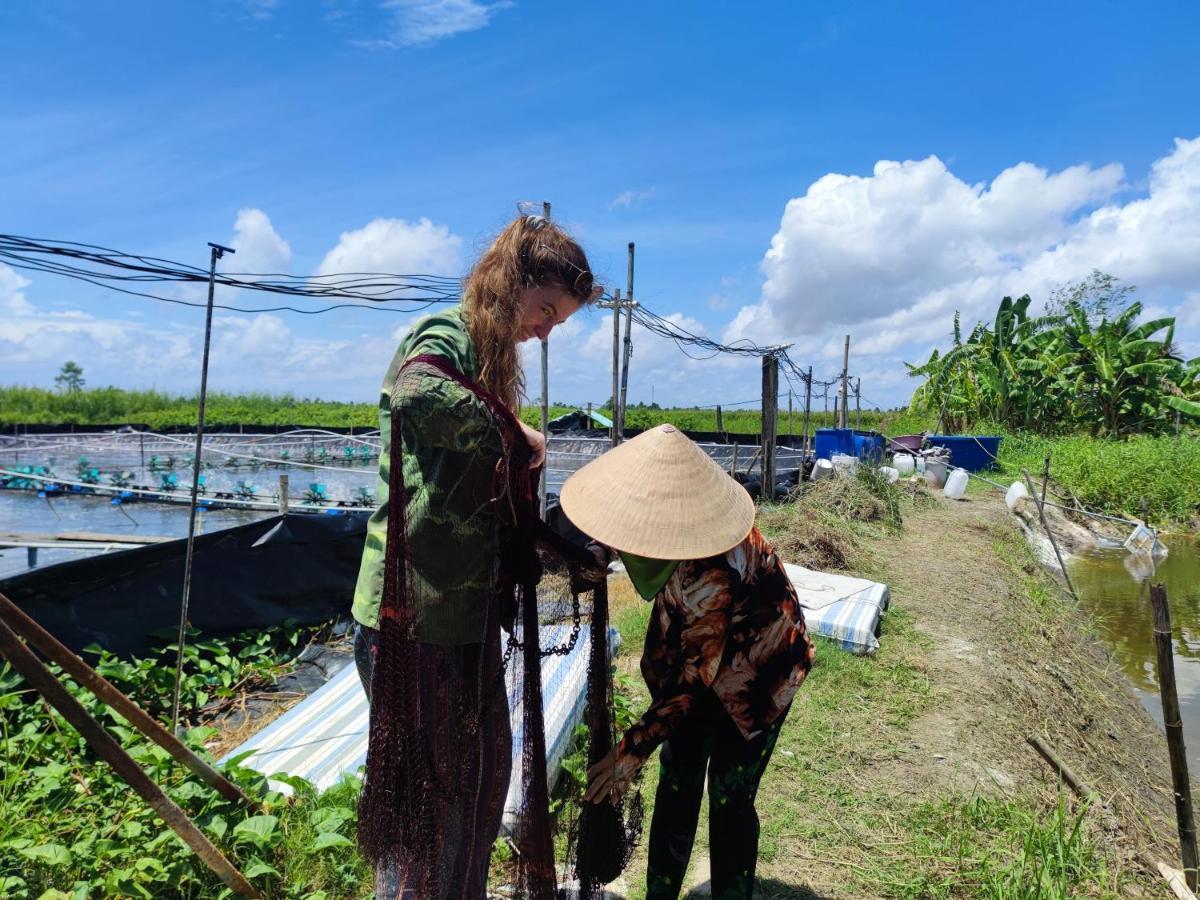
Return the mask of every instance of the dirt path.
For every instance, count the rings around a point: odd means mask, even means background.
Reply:
[[[1076,772],[1134,822],[1149,813],[1170,822],[1166,743],[1105,648],[1092,637],[1090,625],[1074,607],[1059,603],[1052,581],[1025,556],[1014,521],[995,494],[974,494],[962,502],[944,501],[910,519],[900,537],[877,544],[869,567],[891,585],[895,602],[912,616],[915,627],[932,640],[925,657],[940,699],[910,725],[911,752],[894,756],[877,769],[877,776],[894,783],[940,784],[957,789],[1009,790],[1034,781],[1056,787],[1057,777],[1025,741],[1029,734],[1041,734]],[[1141,829],[1141,839],[1154,838],[1151,829]],[[1039,609],[1038,594],[1044,590],[1048,595]]]
[[[988,815],[1001,818],[1019,808],[1053,813],[1058,801],[1058,777],[1025,740],[1030,734],[1040,734],[1105,800],[1104,808],[1087,813],[1084,828],[1103,856],[1103,877],[1114,889],[1087,890],[1085,896],[1162,896],[1162,884],[1134,861],[1139,850],[1169,862],[1176,858],[1165,742],[1084,619],[1037,566],[999,497],[974,493],[958,503],[940,498],[924,508],[906,507],[903,532],[867,541],[853,559],[852,572],[890,584],[894,603],[884,623],[881,651],[875,659],[858,659],[827,646],[791,711],[758,798],[762,822],[758,897],[801,898],[977,896],[973,889],[955,886],[954,852],[989,838],[1006,848],[1005,835],[995,838],[995,822],[971,819],[971,797],[989,798]],[[689,879],[690,897],[706,896],[707,843],[702,822]],[[632,897],[640,896],[644,848],[626,876]],[[1010,824],[1014,835],[1007,844],[1020,843],[1021,827]],[[1078,805],[1068,796],[1064,811],[1073,815]],[[653,772],[645,785],[652,797]]]

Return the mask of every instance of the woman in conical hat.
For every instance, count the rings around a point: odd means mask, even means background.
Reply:
[[[593,803],[618,799],[657,746],[662,745],[662,769],[651,826],[646,897],[677,897],[680,891],[694,837],[707,772],[710,801],[710,852],[713,896],[750,897],[753,890],[759,827],[754,805],[757,789],[794,695],[812,665],[813,651],[796,594],[776,554],[754,525],[755,508],[750,496],[694,443],[671,425],[661,425],[632,439],[582,468],[565,483],[561,496],[562,509],[571,522],[595,541],[603,557],[619,556],[640,596],[654,603],[640,667],[654,701],[607,757],[591,768],[585,798]]]

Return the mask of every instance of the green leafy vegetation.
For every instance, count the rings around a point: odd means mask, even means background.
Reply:
[[[223,885],[151,810],[104,763],[96,759],[84,740],[5,664],[0,669],[0,761],[0,895],[16,898],[59,897],[229,897]],[[290,799],[270,789],[263,775],[235,765],[225,772],[263,807],[255,814],[220,797],[88,692],[67,679],[69,690],[256,886],[270,896],[321,900],[368,895],[370,878],[353,845],[358,785],[353,779],[319,795],[302,779],[286,778],[296,794]],[[247,687],[263,686],[285,671],[304,634],[292,625],[224,640],[204,639],[191,644],[181,702],[187,718],[195,718]],[[96,668],[162,721],[168,714],[174,670],[158,657],[121,661],[101,651]],[[202,755],[215,729],[193,726],[184,741]]]
[[[1094,436],[1165,432],[1174,426],[1178,416],[1200,420],[1200,357],[1184,362],[1174,345],[1175,318],[1163,317],[1140,323],[1143,305],[1127,298],[1132,289],[1119,287],[1113,277],[1095,271],[1089,280],[1066,287],[1051,303],[1047,316],[1030,317],[1030,296],[1002,299],[992,324],[979,322],[964,340],[958,314],[954,315],[952,348],[944,354],[935,349],[924,365],[909,365],[911,375],[926,379],[913,395],[912,409],[935,414],[949,431],[969,431],[983,420],[996,421],[1006,428],[1043,432],[1084,431]]]
[[[1141,503],[1144,498],[1148,518],[1154,523],[1195,527],[1200,518],[1200,441],[1190,435],[1133,435],[1126,439],[1095,439],[1082,435],[1047,437],[1030,434],[1009,434],[1001,446],[1000,461],[1006,476],[1018,481],[1022,467],[1027,468],[1036,480],[1040,475],[1045,457],[1050,455],[1052,479],[1069,504],[1075,501],[1090,509],[1133,518],[1142,517]]]

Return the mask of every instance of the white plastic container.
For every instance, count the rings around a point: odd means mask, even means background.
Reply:
[[[1005,494],[1005,501],[1009,510],[1013,511],[1019,502],[1023,499],[1029,496],[1028,491],[1024,482],[1018,481],[1014,481]]]
[[[936,459],[927,459],[925,462],[924,472],[926,481],[929,486],[935,488],[943,488],[947,479],[947,465],[944,461]]]
[[[968,473],[963,468],[956,468],[949,475],[946,481],[943,493],[947,498],[956,500],[962,498],[965,494],[969,479]]]
[[[924,474],[926,470],[926,459],[922,456],[917,456],[915,459],[915,471],[919,474]]]
[[[852,475],[856,472],[858,464],[858,457],[842,454],[833,454],[831,458],[831,463],[835,472],[845,475]]]
[[[815,462],[810,478],[814,482],[832,477],[834,473],[833,464],[827,459],[818,459]]]
[[[880,473],[885,476],[889,484],[894,484],[900,479],[900,473],[896,468],[888,466],[881,466],[879,469]]]
[[[907,476],[912,474],[915,470],[915,461],[912,455],[906,454],[897,454],[893,457],[892,466],[896,469],[900,476]]]
[[[1157,539],[1156,533],[1144,524],[1139,523],[1123,544],[1128,551],[1135,553],[1141,552],[1148,553],[1153,549]]]

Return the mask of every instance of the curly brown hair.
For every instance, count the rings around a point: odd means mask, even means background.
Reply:
[[[474,345],[479,363],[477,381],[482,387],[503,399],[512,409],[516,410],[525,390],[516,339],[521,324],[521,293],[526,288],[558,288],[583,305],[592,302],[594,281],[586,254],[576,241],[563,229],[546,218],[532,215],[518,217],[504,228],[478,260],[466,279],[463,291],[463,304],[468,331]]]

